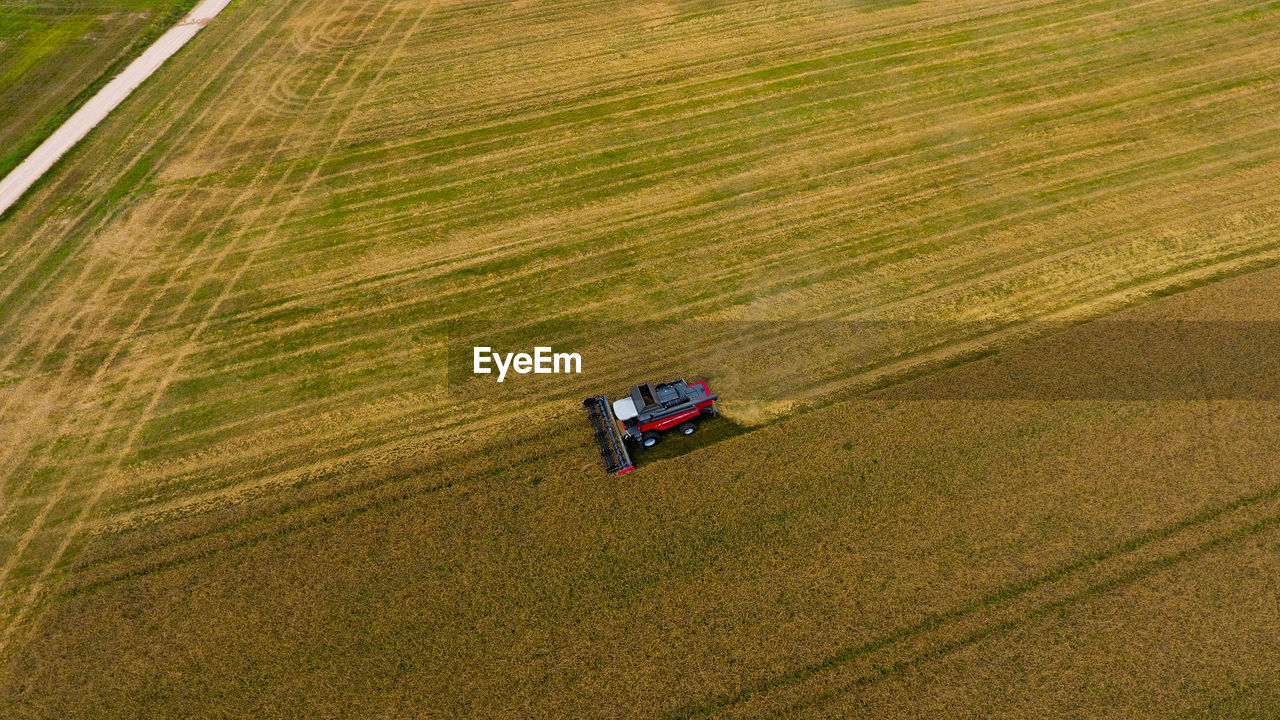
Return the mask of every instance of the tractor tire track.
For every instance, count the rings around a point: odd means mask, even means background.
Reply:
[[[92,265],[86,266],[71,287],[89,286],[92,293],[88,301],[67,301],[49,308],[51,315],[60,311],[70,314],[60,319],[55,315],[33,322],[27,337],[16,344],[5,362],[10,361],[22,348],[33,347],[47,353],[70,338],[78,324],[86,321],[88,311],[105,307],[103,300],[106,289],[131,265],[133,258],[144,244],[140,234],[137,241],[131,244],[123,257],[118,258],[104,281],[94,284],[88,282],[97,267]],[[101,363],[81,394],[81,399],[92,397],[94,390],[99,387],[106,373],[125,346],[126,337],[116,337],[116,341],[110,353]],[[64,363],[54,387],[65,387],[78,357],[73,350]],[[197,189],[190,189],[178,202],[169,202],[159,218],[162,223]],[[142,272],[125,292],[128,297],[142,284],[148,273]],[[19,393],[14,392],[0,411],[0,417],[5,417]],[[282,9],[271,17],[266,27],[252,37],[259,37],[269,29],[271,22],[282,13]],[[181,140],[189,137],[197,123],[186,124]],[[198,116],[197,122],[213,110],[214,104],[210,103]],[[44,418],[25,418],[25,425],[29,426]],[[215,132],[230,116],[221,119],[209,132]],[[6,457],[11,457],[20,445],[11,445]],[[0,493],[5,486],[6,478],[0,478]],[[241,50],[252,42],[248,39]]]
[[[75,538],[81,534],[91,513],[107,489],[110,480],[120,468],[130,449],[137,441],[149,417],[163,397],[178,368],[194,348],[194,344],[240,276],[252,263],[255,253],[251,251],[224,286],[221,295],[214,300],[186,342],[179,350],[125,442],[101,480],[96,484],[87,502],[82,504],[70,529],[55,552],[52,560],[47,563],[28,592],[27,602],[20,605],[18,614],[0,636],[0,649],[6,645],[15,627],[19,626],[24,618],[24,610],[32,607],[37,596]],[[434,3],[428,3],[404,37],[397,51],[392,53],[378,72],[373,83],[366,85],[366,98],[368,89],[374,86],[396,59],[408,38],[435,9]],[[342,125],[331,141],[331,146],[336,146],[354,116],[360,110],[361,100],[357,102],[349,111]],[[221,257],[209,266],[212,270],[220,266],[236,244],[234,240],[227,244]],[[370,52],[368,61],[348,79],[348,85],[360,77],[374,58]],[[390,23],[380,42],[385,43],[395,29],[396,23]],[[330,75],[330,80],[334,78],[348,55],[338,64]],[[376,23],[376,19],[366,27],[360,38]],[[385,4],[379,11],[378,17],[386,10]],[[312,174],[313,179],[318,173],[318,168]],[[359,38],[353,45],[359,46]],[[204,284],[197,282],[197,288]],[[188,303],[193,295],[188,295]]]
[[[31,329],[26,336],[16,340],[0,363],[0,369],[9,366],[23,349],[34,348],[40,354],[49,352],[70,337],[75,327],[86,320],[91,309],[102,307],[106,292],[123,270],[130,265],[143,244],[141,236],[126,251],[102,282],[92,286],[88,281],[97,268],[87,264],[71,287],[93,287],[88,300],[65,303],[68,307],[56,304],[49,309],[47,316],[31,323]],[[18,449],[30,441],[38,426],[54,408],[46,406],[44,414],[25,418],[16,431],[6,437],[5,450],[0,456],[0,467],[8,467]],[[246,48],[267,31],[283,8],[265,22],[258,33],[243,36],[243,41],[219,68],[211,74],[199,91],[190,95],[180,115],[186,113],[214,82]],[[54,383],[54,387],[64,387],[79,356],[74,350],[64,363],[62,371]],[[179,143],[184,142],[213,107],[212,101],[193,122],[183,126],[183,132],[172,140]],[[23,388],[22,384],[8,391],[9,395],[0,411],[0,418],[8,418]],[[158,135],[143,148],[142,154],[150,154],[169,134],[167,130]],[[34,303],[48,283],[52,283],[57,275],[55,271],[30,297],[29,302]],[[97,233],[116,213],[107,213],[88,234]],[[0,479],[0,506],[7,506],[7,484]],[[77,224],[93,211],[95,204],[89,204],[73,222]],[[135,167],[131,162],[122,173],[118,173],[111,181],[112,185]],[[5,322],[6,329],[26,313],[18,312]],[[104,370],[110,363],[109,357],[98,370]],[[5,513],[0,513],[0,528],[4,525]],[[70,262],[77,253],[70,253],[66,262]],[[56,316],[58,311],[65,313],[61,319]]]
[[[0,633],[0,652],[7,647],[16,628],[21,625],[32,608],[54,569],[61,560],[94,504],[104,491],[111,476],[118,470],[121,455],[117,454],[105,474],[95,485],[88,500],[81,505],[71,527],[55,550],[51,559],[43,566],[19,603],[17,611]],[[69,475],[54,494],[49,498],[37,519],[19,541],[17,549],[10,555],[10,559],[0,570],[1,584],[42,526],[50,511],[66,494],[70,481]],[[217,260],[208,264],[207,270],[212,273],[221,265],[235,243],[231,242],[225,246]],[[139,324],[150,314],[156,303],[170,288],[166,284],[166,289],[157,294],[134,323]],[[196,283],[184,302],[183,306],[189,303],[202,283]],[[129,384],[136,382],[142,369],[140,364],[131,376]],[[331,79],[351,53],[347,52],[330,75]],[[130,337],[130,333],[125,333],[119,340],[119,345],[123,345]],[[160,397],[167,385],[158,388],[154,398]],[[224,217],[229,217],[231,211],[240,204],[235,202]],[[170,285],[182,271],[170,275]],[[244,192],[242,200],[251,194],[252,187]],[[201,326],[197,326],[192,338],[198,335]],[[372,0],[366,0],[365,6],[373,5]],[[132,433],[130,439],[137,439]],[[109,411],[106,418],[111,416]]]
[[[1249,536],[1280,527],[1280,484],[1236,499],[1134,537],[1023,582],[996,590],[970,603],[843,649],[822,659],[768,679],[682,709],[668,716],[669,720],[681,720],[717,716],[748,717],[778,717],[823,704],[864,685],[941,656],[995,634],[1002,633],[1072,604],[1110,592],[1163,569]]]

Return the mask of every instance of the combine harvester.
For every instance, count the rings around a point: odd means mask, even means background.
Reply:
[[[607,470],[611,474],[621,474],[633,470],[634,466],[626,445],[629,440],[644,448],[651,448],[660,441],[662,432],[674,428],[682,435],[692,435],[697,429],[696,419],[705,414],[716,414],[715,400],[718,396],[710,393],[706,383],[701,381],[690,384],[681,379],[673,382],[632,386],[629,396],[610,403],[606,395],[599,395],[585,399],[583,404],[586,409]]]

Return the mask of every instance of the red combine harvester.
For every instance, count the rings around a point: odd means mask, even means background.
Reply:
[[[619,474],[635,469],[625,443],[633,442],[644,448],[654,447],[660,440],[662,432],[675,428],[681,435],[691,435],[696,431],[698,418],[704,414],[716,414],[715,401],[718,396],[710,393],[706,383],[701,381],[690,384],[682,380],[656,384],[650,383],[634,386],[628,396],[611,403],[605,395],[599,395],[585,399],[583,404],[587,411],[608,472]]]

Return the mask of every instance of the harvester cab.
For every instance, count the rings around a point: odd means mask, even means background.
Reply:
[[[716,413],[715,401],[718,396],[710,393],[706,383],[701,381],[690,384],[682,379],[665,383],[646,383],[632,387],[629,395],[611,403],[605,394],[587,398],[584,402],[607,471],[616,475],[634,470],[627,444],[632,443],[642,448],[651,448],[660,441],[663,432],[673,428],[682,435],[691,435],[696,431],[699,418],[703,415]]]

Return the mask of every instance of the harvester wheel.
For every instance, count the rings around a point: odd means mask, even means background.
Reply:
[[[692,422],[686,422],[679,427],[680,434],[684,436],[688,436],[694,433],[697,429],[697,425]]]
[[[658,432],[654,431],[647,431],[643,433],[641,442],[644,448],[651,448],[657,445],[660,440],[660,436]]]

